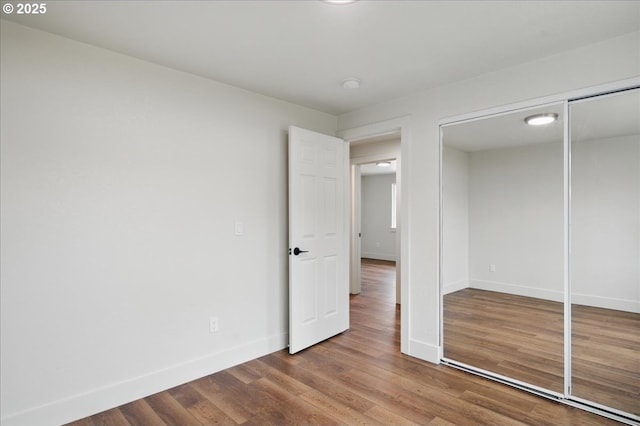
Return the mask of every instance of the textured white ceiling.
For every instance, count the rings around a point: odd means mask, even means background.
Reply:
[[[317,0],[263,1],[133,1],[48,1],[46,14],[38,16],[2,15],[6,19],[167,66],[336,115],[390,99],[497,70],[635,31],[640,30],[640,2],[634,1],[360,1],[349,5],[335,6]],[[344,90],[339,83],[348,76],[362,79],[362,88],[355,90]]]

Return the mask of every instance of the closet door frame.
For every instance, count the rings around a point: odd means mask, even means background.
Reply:
[[[636,81],[636,83],[625,87],[599,92],[584,96],[568,99],[565,103],[565,135],[564,139],[565,151],[565,192],[565,215],[566,225],[565,242],[566,246],[565,257],[565,272],[567,280],[565,284],[565,340],[565,403],[629,424],[635,424],[640,421],[640,415],[630,413],[577,396],[573,394],[572,379],[572,352],[571,329],[572,325],[571,250],[572,233],[571,220],[571,210],[572,200],[571,195],[572,159],[572,139],[571,128],[572,120],[571,109],[572,105],[624,94],[640,90],[640,81]]]
[[[471,113],[444,118],[439,121],[439,266],[438,271],[440,324],[439,331],[439,354],[442,363],[552,399],[629,424],[635,424],[639,419],[635,416],[594,402],[581,399],[572,395],[571,390],[572,371],[571,366],[571,273],[570,256],[571,226],[570,222],[571,214],[571,127],[570,104],[584,100],[640,87],[640,76],[610,83],[488,109]],[[511,378],[480,369],[476,367],[444,358],[444,296],[442,275],[443,265],[443,157],[443,129],[452,125],[510,113],[515,111],[563,102],[564,127],[563,132],[563,161],[564,221],[563,244],[564,266],[563,270],[564,292],[564,340],[564,393],[562,394]]]

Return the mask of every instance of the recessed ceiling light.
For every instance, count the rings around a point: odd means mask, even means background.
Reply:
[[[382,162],[377,162],[376,165],[380,167],[389,167],[391,166],[391,162],[387,161],[380,161]]]
[[[345,89],[357,89],[359,88],[361,84],[361,80],[356,78],[347,78],[349,79],[345,79],[342,83],[342,87]]]
[[[526,117],[524,120],[526,124],[534,126],[544,125],[549,124],[557,120],[559,114],[553,113],[544,113],[542,114],[538,114]]]
[[[354,3],[359,0],[321,0],[324,2],[329,4],[338,5],[344,5]]]

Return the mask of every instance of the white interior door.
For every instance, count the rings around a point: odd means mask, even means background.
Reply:
[[[337,138],[291,126],[289,130],[289,285],[289,352],[294,353],[349,329],[349,250],[347,210],[348,192],[348,144]]]

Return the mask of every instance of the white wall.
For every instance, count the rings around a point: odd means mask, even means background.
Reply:
[[[370,158],[396,159],[400,158],[400,139],[394,139],[394,140],[371,142],[357,143],[359,144],[352,144],[350,148],[350,157],[353,163],[370,162]]]
[[[572,201],[571,205],[572,241],[571,268],[573,303],[597,306],[636,312],[640,311],[640,134],[599,140],[581,141],[572,145]]]
[[[2,424],[57,424],[85,416],[285,347],[288,341],[287,242],[287,126],[296,125],[332,135],[337,130],[335,117],[3,21],[1,41],[2,114],[1,147],[1,354]],[[220,332],[209,334],[209,316],[219,316]],[[245,235],[234,236],[234,222],[243,221]]]
[[[362,221],[361,225],[362,233],[361,243],[362,247],[362,257],[374,259],[396,261],[396,230],[391,228],[391,218],[392,198],[391,187],[396,181],[395,174],[390,174],[362,176]]]
[[[563,145],[559,142],[465,153],[446,146],[443,155],[443,289],[447,293],[468,287],[528,296],[563,302],[563,235]],[[640,137],[635,135],[574,143],[572,150],[572,239],[571,276],[573,303],[640,313]]]
[[[442,233],[447,237],[442,240],[443,259],[442,272],[443,291],[445,294],[469,287],[469,156],[466,152],[444,145],[443,149],[442,168],[442,207],[443,211],[442,218]]]
[[[469,153],[469,278],[471,287],[561,301],[563,300],[564,236],[563,144],[562,140],[552,143],[480,151]],[[490,271],[490,264],[495,266],[495,272]]]
[[[350,129],[400,117],[409,117],[410,134],[403,135],[402,153],[403,163],[402,175],[403,227],[410,238],[403,239],[402,255],[407,267],[403,277],[408,294],[408,304],[402,306],[409,316],[407,353],[435,362],[439,361],[441,351],[440,342],[438,265],[439,205],[439,123],[443,118],[616,81],[640,76],[640,34],[636,32],[571,51],[443,87],[371,106],[339,116],[339,130]]]

